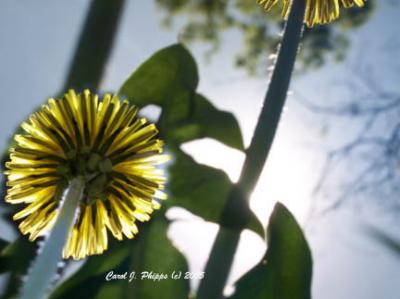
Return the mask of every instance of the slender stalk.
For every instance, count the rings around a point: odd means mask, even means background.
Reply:
[[[63,195],[55,224],[43,246],[40,253],[34,262],[28,274],[26,282],[24,283],[18,298],[21,299],[44,299],[47,292],[49,285],[57,270],[57,265],[61,258],[63,248],[65,244],[70,230],[73,224],[83,192],[84,186],[84,182],[83,178],[79,177],[72,180]]]
[[[92,0],[78,44],[74,54],[63,90],[66,90],[70,88],[81,89],[85,87],[94,88],[98,88],[104,75],[108,59],[110,55],[115,38],[118,26],[125,0]]]
[[[240,238],[240,234],[246,223],[246,217],[239,216],[244,213],[243,208],[244,203],[248,207],[249,196],[256,185],[271,149],[285,102],[297,54],[302,32],[305,10],[305,0],[293,0],[288,20],[286,24],[275,67],[258,121],[251,143],[246,152],[246,158],[242,170],[240,178],[233,191],[228,198],[222,218],[220,223],[231,224],[227,227],[221,226],[213,246],[205,271],[205,276],[199,287],[197,299],[220,299],[230,271],[232,263]]]

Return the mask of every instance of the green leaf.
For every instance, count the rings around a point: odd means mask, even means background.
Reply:
[[[16,295],[21,283],[21,277],[26,274],[26,273],[31,261],[34,257],[37,246],[34,242],[29,242],[25,236],[21,236],[13,242],[4,247],[1,252],[0,257],[0,273],[10,272],[11,274],[7,282],[5,290],[0,298],[11,298]]]
[[[307,299],[311,298],[312,260],[311,253],[308,245],[300,227],[291,213],[282,204],[277,203],[271,216],[268,228],[268,249],[261,262],[241,278],[236,284],[236,292],[228,299]]]
[[[98,287],[94,286],[97,282],[103,283],[106,273],[116,268],[129,256],[130,248],[125,244],[118,242],[119,243],[114,242],[109,250],[104,253],[100,256],[91,256],[81,268],[72,276],[60,285],[52,294],[51,299],[73,298],[74,294],[85,292],[85,294],[92,296],[96,293]],[[86,287],[81,283],[87,283]]]
[[[157,52],[144,63],[129,77],[120,90],[120,94],[128,97],[132,103],[141,106],[155,104],[161,107],[162,111],[158,126],[163,138],[171,151],[175,153],[173,165],[170,169],[171,175],[168,188],[172,195],[166,203],[169,207],[174,206],[180,206],[185,208],[208,221],[219,222],[228,194],[232,188],[232,184],[224,172],[217,169],[198,164],[189,156],[183,153],[179,148],[181,144],[193,140],[207,137],[212,138],[228,146],[244,151],[243,141],[239,125],[233,114],[218,109],[205,97],[196,93],[198,81],[197,66],[191,54],[181,45],[174,45]],[[264,238],[264,230],[262,225],[253,213],[247,226]]]
[[[244,146],[241,131],[237,120],[232,113],[224,111],[218,110],[210,101],[200,94],[195,95],[191,109],[191,113],[186,120],[179,123],[173,129],[169,135],[179,144],[196,139],[208,137],[220,141],[226,145],[244,151]]]
[[[246,228],[252,231],[257,234],[262,238],[265,239],[265,231],[263,225],[258,218],[253,212],[251,212],[249,221]]]
[[[1,251],[10,244],[9,243],[9,242],[5,240],[0,238],[0,251]]]
[[[151,104],[159,105],[162,109],[159,126],[164,136],[168,142],[173,142],[178,145],[191,140],[207,137],[215,139],[227,145],[240,150],[244,150],[243,142],[239,125],[235,117],[231,113],[219,110],[211,104],[211,102],[201,95],[195,93],[199,80],[196,62],[186,48],[181,45],[177,44],[158,51],[139,67],[125,82],[120,89],[119,94],[128,98],[131,103],[141,107]]]
[[[192,56],[182,44],[176,44],[161,50],[157,52],[146,61],[125,81],[120,90],[119,94],[127,97],[137,105],[141,107],[150,104],[155,104],[162,106],[171,101],[177,93],[184,91],[195,91],[199,82],[197,67],[195,62]]]
[[[109,282],[101,284],[101,288],[100,289],[95,297],[81,297],[83,298],[104,299],[109,299],[116,298],[116,299],[120,298],[124,298],[124,292],[125,284],[128,282],[122,281],[117,281],[113,282]]]
[[[168,222],[162,215],[157,215],[153,220],[142,240],[140,245],[135,248],[136,253],[131,262],[131,270],[137,272],[137,279],[130,284],[129,295],[133,298],[157,299],[161,298],[165,299],[188,298],[190,289],[189,280],[184,279],[185,274],[188,270],[188,266],[185,258],[173,245],[167,236]],[[165,274],[168,278],[158,281],[147,279],[141,279],[141,274],[145,272],[153,272],[153,274]],[[174,273],[182,273],[180,279],[172,279],[171,275]]]
[[[0,273],[8,271],[18,271],[20,272],[25,270],[28,265],[30,260],[33,256],[36,248],[36,244],[32,242],[29,242],[27,238],[21,236],[14,241],[3,248],[0,255]]]
[[[177,149],[174,153],[174,162],[169,168],[170,179],[169,180],[168,189],[171,193],[169,198],[165,203],[168,207],[175,206],[179,206],[184,208],[208,221],[215,222],[219,222],[229,194],[233,186],[227,175],[221,170],[204,165],[196,163],[192,157]],[[253,231],[264,238],[265,233],[262,225],[254,213],[251,213],[247,228]]]
[[[185,272],[189,270],[184,256],[172,245],[167,236],[168,221],[161,215],[157,215],[148,223],[142,225],[136,239],[120,242],[101,256],[90,257],[84,266],[72,277],[57,288],[52,295],[50,299],[85,298],[144,298],[149,299],[168,298],[187,298],[189,291],[189,282],[183,279],[177,280],[169,279],[156,282],[140,278],[143,271],[151,271],[155,273],[165,273],[169,275],[175,270]],[[111,271],[117,274],[127,273],[127,279],[106,281],[106,275]],[[136,278],[129,283],[129,274],[136,271]]]

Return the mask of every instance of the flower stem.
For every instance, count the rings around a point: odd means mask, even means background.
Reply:
[[[121,14],[122,13],[125,0],[92,0],[78,44],[74,54],[63,90],[67,90],[71,88],[80,89],[87,87],[90,88],[98,88],[104,75],[108,59],[110,55],[115,38]]]
[[[305,0],[293,0],[289,16],[285,28],[276,63],[269,86],[250,146],[246,151],[246,157],[239,180],[235,187],[241,194],[240,199],[246,202],[247,209],[250,195],[260,176],[271,149],[285,102],[295,62],[302,32],[305,10]],[[227,227],[221,226],[218,233],[205,269],[205,276],[199,287],[197,299],[220,299],[229,274],[232,263],[239,241],[241,232],[244,228],[245,222],[239,226]],[[229,209],[230,213],[223,212],[221,223],[236,223],[243,211],[240,207],[244,204],[235,204],[236,210],[232,213],[232,202],[237,201],[238,196],[236,192],[231,192],[224,209]]]
[[[82,197],[84,186],[84,180],[80,176],[71,180],[62,197],[57,217],[51,232],[40,251],[30,270],[29,270],[27,279],[22,288],[18,299],[43,299],[48,292],[48,288],[57,270],[57,265],[61,258],[63,248],[66,242],[68,235],[76,216],[79,203]]]

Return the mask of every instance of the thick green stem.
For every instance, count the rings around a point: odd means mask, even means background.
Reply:
[[[125,0],[92,0],[88,14],[73,58],[63,90],[71,88],[81,89],[87,87],[93,88],[97,89],[101,83],[112,48]]]
[[[62,251],[67,239],[70,230],[73,224],[77,211],[80,202],[82,197],[84,186],[84,179],[79,177],[80,178],[74,178],[64,193],[56,220],[53,228],[29,271],[27,279],[22,288],[18,299],[43,299],[46,295],[50,284],[57,270],[57,265],[62,256]]]
[[[239,180],[235,187],[240,193],[242,204],[238,204],[238,192],[231,192],[225,208],[229,213],[223,212],[222,223],[234,224],[229,227],[221,227],[214,243],[205,271],[205,276],[199,287],[197,299],[221,299],[239,241],[241,231],[245,227],[246,221],[236,226],[237,219],[244,219],[240,215],[244,213],[242,208],[245,201],[247,209],[249,196],[256,185],[271,149],[285,102],[295,62],[302,31],[305,11],[305,0],[294,0],[291,9],[278,54],[276,63],[265,99],[251,143],[246,152],[246,157]],[[232,202],[237,207],[235,212]]]

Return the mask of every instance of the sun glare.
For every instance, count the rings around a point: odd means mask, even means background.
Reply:
[[[251,208],[265,225],[266,224],[273,207],[277,201],[284,203],[294,214],[301,223],[304,220],[309,206],[309,196],[312,185],[312,179],[310,161],[305,150],[301,150],[299,146],[289,142],[290,138],[284,134],[277,137],[268,162],[251,197]],[[182,149],[193,156],[197,162],[218,168],[224,170],[234,183],[238,180],[244,159],[244,154],[239,151],[227,147],[211,139],[202,139],[202,140],[190,142],[183,145]],[[211,155],[204,153],[214,153]]]

